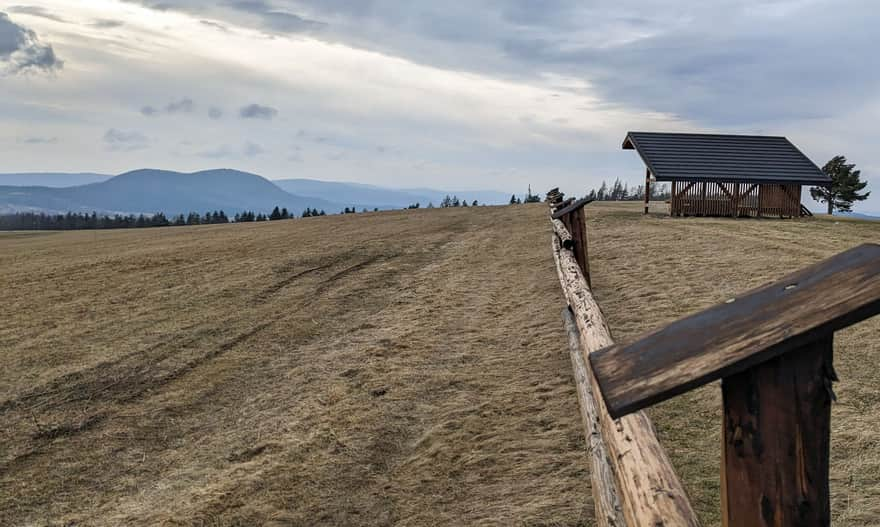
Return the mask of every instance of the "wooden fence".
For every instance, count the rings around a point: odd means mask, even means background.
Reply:
[[[553,229],[552,246],[561,285],[569,306],[563,312],[582,417],[590,453],[592,488],[598,526],[695,526],[700,524],[682,486],[643,408],[721,378],[724,407],[721,479],[722,522],[725,527],[831,525],[828,483],[831,383],[836,380],[832,362],[832,341],[836,331],[880,312],[880,245],[865,244],[770,284],[654,331],[625,346],[615,345],[600,309],[591,293],[586,231],[582,209],[589,201],[565,201],[557,188],[548,193]]]

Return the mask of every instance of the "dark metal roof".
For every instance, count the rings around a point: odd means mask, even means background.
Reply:
[[[830,184],[830,179],[806,156],[784,137],[682,133],[628,132],[623,144],[623,149],[635,149],[657,180],[664,181],[678,180],[699,181],[735,181],[757,183],[785,183],[822,186]]]

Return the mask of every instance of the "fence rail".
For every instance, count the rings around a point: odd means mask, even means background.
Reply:
[[[560,281],[570,308],[574,327],[569,332],[569,342],[580,344],[570,348],[584,425],[591,453],[591,474],[597,526],[698,526],[699,522],[681,483],[657,438],[651,420],[642,412],[637,412],[616,420],[611,418],[599,393],[597,381],[590,369],[588,355],[613,344],[610,331],[588,285],[587,279],[577,258],[579,244],[586,247],[585,236],[575,240],[565,228],[554,222],[552,245]],[[565,249],[561,240],[570,240],[571,249]],[[582,211],[585,201],[577,210]]]
[[[589,201],[564,200],[557,188],[547,193],[553,230],[552,247],[560,282],[569,307],[563,314],[583,421],[590,453],[592,486],[598,526],[695,526],[700,525],[683,487],[642,408],[721,378],[723,401],[721,480],[722,520],[724,527],[830,525],[829,466],[831,383],[837,380],[832,361],[833,332],[880,313],[880,245],[864,244],[770,284],[646,334],[630,345],[615,345],[605,319],[591,292],[584,207]]]

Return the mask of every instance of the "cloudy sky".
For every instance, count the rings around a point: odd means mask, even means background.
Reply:
[[[839,152],[861,167],[876,193],[856,210],[880,212],[880,154],[876,147],[880,117],[880,60],[877,55],[880,8],[874,0],[772,0],[695,2],[679,0],[496,0],[440,2],[433,0],[21,0],[0,2],[0,171],[89,171],[115,173],[142,167],[194,170],[219,167],[241,168],[271,178],[302,177],[392,185],[524,191],[527,184],[540,191],[558,185],[574,194],[615,176],[637,185],[644,172],[636,153],[619,149],[626,130],[706,131],[786,135],[820,165]]]

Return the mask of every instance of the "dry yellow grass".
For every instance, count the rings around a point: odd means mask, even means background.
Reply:
[[[645,331],[659,327],[692,312],[697,311],[864,242],[880,242],[880,222],[844,221],[826,217],[798,220],[740,220],[701,218],[671,218],[660,213],[662,205],[652,205],[659,214],[641,216],[638,204],[596,203],[587,206],[591,267],[596,295],[618,341],[632,340]],[[880,316],[837,334],[835,345],[835,365],[842,380],[834,386],[839,399],[832,409],[831,485],[833,524],[839,526],[880,525],[880,373]],[[716,383],[654,407],[649,412],[705,526],[719,525],[720,385]]]
[[[254,224],[118,231],[0,234],[0,359],[0,525],[430,525],[577,525],[590,523],[589,487],[584,444],[560,314],[562,300],[549,247],[545,206],[407,211]]]
[[[586,458],[560,313],[563,303],[550,252],[546,206],[408,211],[255,224],[120,231],[0,234],[0,359],[0,524],[163,525],[591,525]],[[588,206],[593,283],[616,337],[621,341],[864,241],[880,241],[880,224],[819,219],[798,221],[646,218],[638,214],[639,204],[598,204]],[[880,320],[874,319],[840,334],[836,344],[839,401],[833,409],[832,489],[835,525],[875,525],[880,512],[880,338]],[[707,526],[718,524],[719,389],[715,384],[651,409],[658,431]]]

